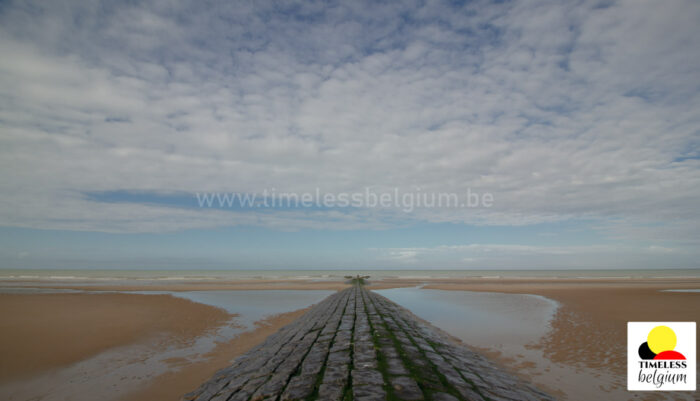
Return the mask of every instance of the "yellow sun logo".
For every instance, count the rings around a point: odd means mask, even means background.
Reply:
[[[670,328],[666,326],[657,326],[650,331],[647,337],[647,341],[640,345],[638,352],[641,358],[647,360],[684,360],[686,359],[684,355],[674,350],[677,343],[677,337],[674,331]]]

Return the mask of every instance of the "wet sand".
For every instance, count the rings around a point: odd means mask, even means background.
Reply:
[[[106,294],[82,294],[0,294],[0,384],[32,376],[86,359],[108,349],[152,340],[157,336],[165,334],[172,341],[186,343],[229,320],[231,316],[223,310],[166,295]]]
[[[587,369],[589,381],[607,375],[609,381],[601,387],[610,394],[630,396],[624,389],[626,370],[626,321],[697,321],[700,316],[700,293],[659,292],[666,289],[700,289],[700,279],[401,279],[392,278],[370,282],[369,289],[384,289],[423,285],[428,289],[481,291],[539,295],[557,301],[560,305],[551,324],[551,330],[537,343],[531,345],[532,351],[541,353],[553,369],[564,367],[569,369],[569,391],[577,385],[587,386],[581,375],[582,369]],[[230,315],[218,309],[165,295],[101,294],[5,295],[0,295],[0,314],[3,318],[0,337],[6,349],[0,349],[0,354],[11,356],[0,361],[0,382],[47,369],[59,367],[103,350],[164,332],[174,333],[178,341],[188,341],[223,323]],[[220,344],[201,361],[171,360],[170,371],[152,379],[144,386],[129,393],[121,399],[134,400],[175,398],[195,387],[217,370],[228,365],[231,359],[253,346],[301,313],[294,312],[267,320],[265,324],[226,343]],[[283,280],[242,280],[235,282],[186,282],[130,285],[34,282],[4,282],[0,286],[101,290],[159,290],[176,291],[221,290],[318,289],[337,290],[349,286],[341,281]],[[543,373],[527,355],[514,359],[494,349],[480,348],[485,353],[506,369],[527,379],[543,382]],[[22,344],[24,333],[17,328],[33,331],[34,344],[43,341],[34,352],[25,341],[24,349],[6,346],[15,342]],[[73,347],[65,347],[62,343],[90,332],[90,340]],[[59,313],[71,303],[76,310],[82,310],[77,317]],[[656,395],[636,393],[632,399],[658,399]],[[575,399],[555,387],[553,393],[565,399]],[[20,360],[23,353],[35,356],[34,362]],[[37,362],[38,356],[53,355],[49,361]],[[100,320],[105,313],[112,318]],[[190,319],[189,324],[183,324],[183,319]]]
[[[304,309],[270,317],[256,323],[254,330],[243,333],[230,341],[218,344],[214,350],[205,355],[206,361],[192,363],[185,360],[177,361],[172,361],[173,370],[159,376],[152,380],[149,385],[126,395],[122,400],[127,401],[177,400],[184,394],[196,389],[199,385],[207,380],[217,371],[230,365],[233,359],[249,350],[260,343],[266,338],[284,326],[292,322],[308,310]]]
[[[561,303],[552,323],[552,330],[542,343],[549,358],[556,362],[581,362],[592,368],[607,366],[622,374],[626,373],[626,322],[631,321],[697,321],[700,317],[700,293],[680,292],[661,292],[667,289],[700,289],[700,280],[686,280],[681,281],[653,280],[630,281],[610,280],[553,281],[549,280],[504,280],[500,282],[477,282],[469,281],[446,283],[430,283],[423,288],[430,289],[482,291],[541,295]],[[596,350],[596,352],[581,352],[581,349]]]
[[[495,349],[483,348],[478,349],[508,370],[530,380],[541,383],[561,399],[577,399],[571,393],[584,394],[591,389],[591,384],[598,384],[596,399],[618,399],[624,397],[649,400],[664,399],[695,399],[700,393],[631,393],[626,391],[626,325],[628,321],[698,321],[700,317],[700,293],[680,292],[661,292],[667,289],[700,289],[700,279],[668,280],[523,280],[494,281],[480,280],[460,280],[449,282],[431,282],[423,288],[433,289],[480,291],[539,295],[557,301],[560,305],[551,323],[551,330],[536,344],[532,344],[531,349],[541,352],[551,365],[543,369],[535,365],[532,358],[519,358],[507,357]],[[560,380],[555,383],[549,375],[558,369],[566,373],[559,372]]]
[[[214,348],[194,358],[175,357],[166,360],[167,371],[142,371],[132,373],[143,377],[110,390],[104,395],[104,383],[119,382],[119,378],[105,379],[98,373],[83,385],[62,385],[62,381],[82,376],[81,365],[100,366],[94,359],[115,353],[124,357],[110,360],[129,362],[172,347],[191,347],[197,338],[213,334],[220,327],[231,324],[232,315],[221,309],[168,295],[149,295],[121,293],[51,293],[47,294],[0,294],[0,393],[11,399],[41,398],[50,393],[50,398],[135,400],[176,399],[195,388],[221,368],[228,367],[233,359],[261,342],[268,336],[302,315],[306,309],[271,316],[255,323],[251,329],[225,341],[217,342]]]

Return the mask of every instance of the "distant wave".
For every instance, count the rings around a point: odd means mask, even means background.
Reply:
[[[40,270],[0,269],[0,280],[11,281],[61,281],[108,282],[121,281],[144,282],[168,282],[227,280],[247,280],[251,279],[270,280],[307,280],[318,281],[341,280],[348,275],[368,275],[373,279],[484,279],[488,280],[503,279],[617,279],[621,280],[638,279],[696,279],[700,277],[700,269],[638,270],[428,270],[270,270],[125,270],[68,270],[50,269]]]

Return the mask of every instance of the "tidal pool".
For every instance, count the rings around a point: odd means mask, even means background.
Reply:
[[[322,300],[335,292],[320,290],[222,290],[218,291],[105,291],[138,294],[165,294],[224,309],[235,316],[226,324],[206,335],[196,338],[190,343],[167,345],[167,337],[158,337],[143,343],[138,343],[110,349],[82,361],[25,379],[3,384],[0,388],[0,399],[40,399],[46,401],[74,400],[78,401],[95,399],[94,394],[101,394],[100,398],[106,400],[124,399],[125,393],[146,385],[156,376],[178,368],[178,364],[206,360],[208,352],[214,350],[218,343],[229,341],[244,332],[254,328],[254,323],[271,316],[305,308]],[[35,288],[0,288],[0,293],[25,294],[66,293],[105,293],[101,291],[68,290]],[[104,393],[105,388],[112,389],[109,393]]]
[[[187,299],[196,302],[221,308],[230,313],[239,315],[236,319],[237,323],[250,328],[257,321],[269,316],[293,311],[305,308],[319,302],[335,292],[327,290],[219,290],[217,291],[202,291],[166,292],[173,296]]]
[[[557,308],[555,301],[536,295],[462,291],[452,291],[425,289],[414,287],[383,290],[375,291],[406,308],[419,317],[442,329],[472,346],[495,348],[515,346],[523,346],[529,343],[536,342],[549,331],[549,324]]]

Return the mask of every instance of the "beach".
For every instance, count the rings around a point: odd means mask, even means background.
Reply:
[[[627,321],[697,321],[700,317],[700,292],[668,292],[667,289],[700,289],[700,279],[671,280],[667,279],[646,280],[505,280],[476,282],[468,280],[455,283],[435,282],[424,287],[455,291],[465,290],[539,295],[557,301],[560,305],[551,323],[551,328],[545,336],[530,346],[545,356],[544,362],[564,367],[560,375],[556,375],[556,367],[537,366],[543,361],[504,355],[496,349],[481,348],[482,352],[496,361],[507,370],[538,383],[563,399],[577,399],[571,394],[589,394],[604,399],[617,399],[631,396],[626,390],[626,340]],[[636,392],[633,399],[694,399],[699,395],[680,394],[676,396]]]
[[[196,352],[159,360],[156,355],[195,347],[198,339],[211,337],[217,330],[236,322],[236,316],[218,308],[167,295],[151,295],[105,292],[76,293],[0,294],[0,398],[14,400],[41,398],[46,399],[120,399],[129,400],[176,399],[197,386],[218,370],[229,365],[232,359],[263,341],[267,337],[303,314],[305,309],[268,316],[255,322],[253,327],[224,340],[219,339],[200,356]],[[132,372],[139,376],[126,380],[122,376]],[[113,387],[108,395],[103,393],[105,385]],[[113,369],[115,364],[123,363],[122,369]],[[104,368],[104,373],[89,371]],[[89,379],[82,383],[78,380],[85,377]]]
[[[687,277],[675,278],[560,278],[383,277],[369,283],[367,288],[383,294],[387,289],[404,289],[407,294],[427,294],[442,299],[452,294],[465,294],[484,303],[472,307],[496,314],[495,303],[502,309],[521,307],[514,312],[526,319],[543,319],[537,323],[543,329],[530,332],[524,326],[512,328],[511,339],[492,336],[492,343],[473,337],[478,321],[457,322],[447,333],[490,359],[504,370],[532,382],[560,399],[580,399],[576,395],[611,400],[633,395],[633,399],[693,399],[694,395],[678,398],[655,394],[628,393],[625,388],[626,362],[626,321],[696,321],[700,310],[700,292],[667,292],[666,290],[700,289],[700,278]],[[283,303],[288,295],[325,290],[329,293],[348,287],[342,277],[320,278],[295,278],[177,281],[120,282],[67,280],[5,280],[0,286],[19,293],[0,293],[3,356],[0,379],[0,394],[13,395],[16,400],[30,388],[41,388],[73,391],[80,386],[66,388],[55,383],[66,378],[60,372],[75,372],[75,367],[125,347],[141,346],[151,349],[197,349],[197,341],[243,322],[247,309],[237,304],[223,308],[180,298],[189,294],[210,294],[233,297],[237,294],[258,294],[274,303]],[[294,311],[256,316],[253,325],[221,336],[199,352],[165,358],[165,364],[151,364],[154,372],[145,372],[142,379],[122,382],[111,398],[123,400],[174,399],[198,386],[216,371],[229,365],[231,361],[301,315],[307,308],[298,306]],[[170,291],[170,294],[144,294],[143,291]],[[25,293],[37,289],[50,292]],[[430,321],[430,313],[420,317]]]
[[[0,366],[0,383],[42,373],[48,370],[86,359],[108,349],[127,345],[142,341],[157,340],[159,335],[172,334],[171,338],[184,342],[190,342],[211,328],[221,324],[228,318],[228,314],[218,309],[164,295],[104,294],[0,294],[0,352],[3,356]]]
[[[198,386],[213,375],[217,371],[228,366],[234,358],[244,353],[260,343],[266,338],[305,313],[307,309],[302,309],[296,311],[273,316],[257,322],[254,329],[227,342],[221,343],[206,355],[202,362],[190,363],[184,360],[178,370],[169,371],[157,377],[145,386],[125,395],[122,399],[126,401],[144,401],[158,399],[170,399],[175,400]]]

